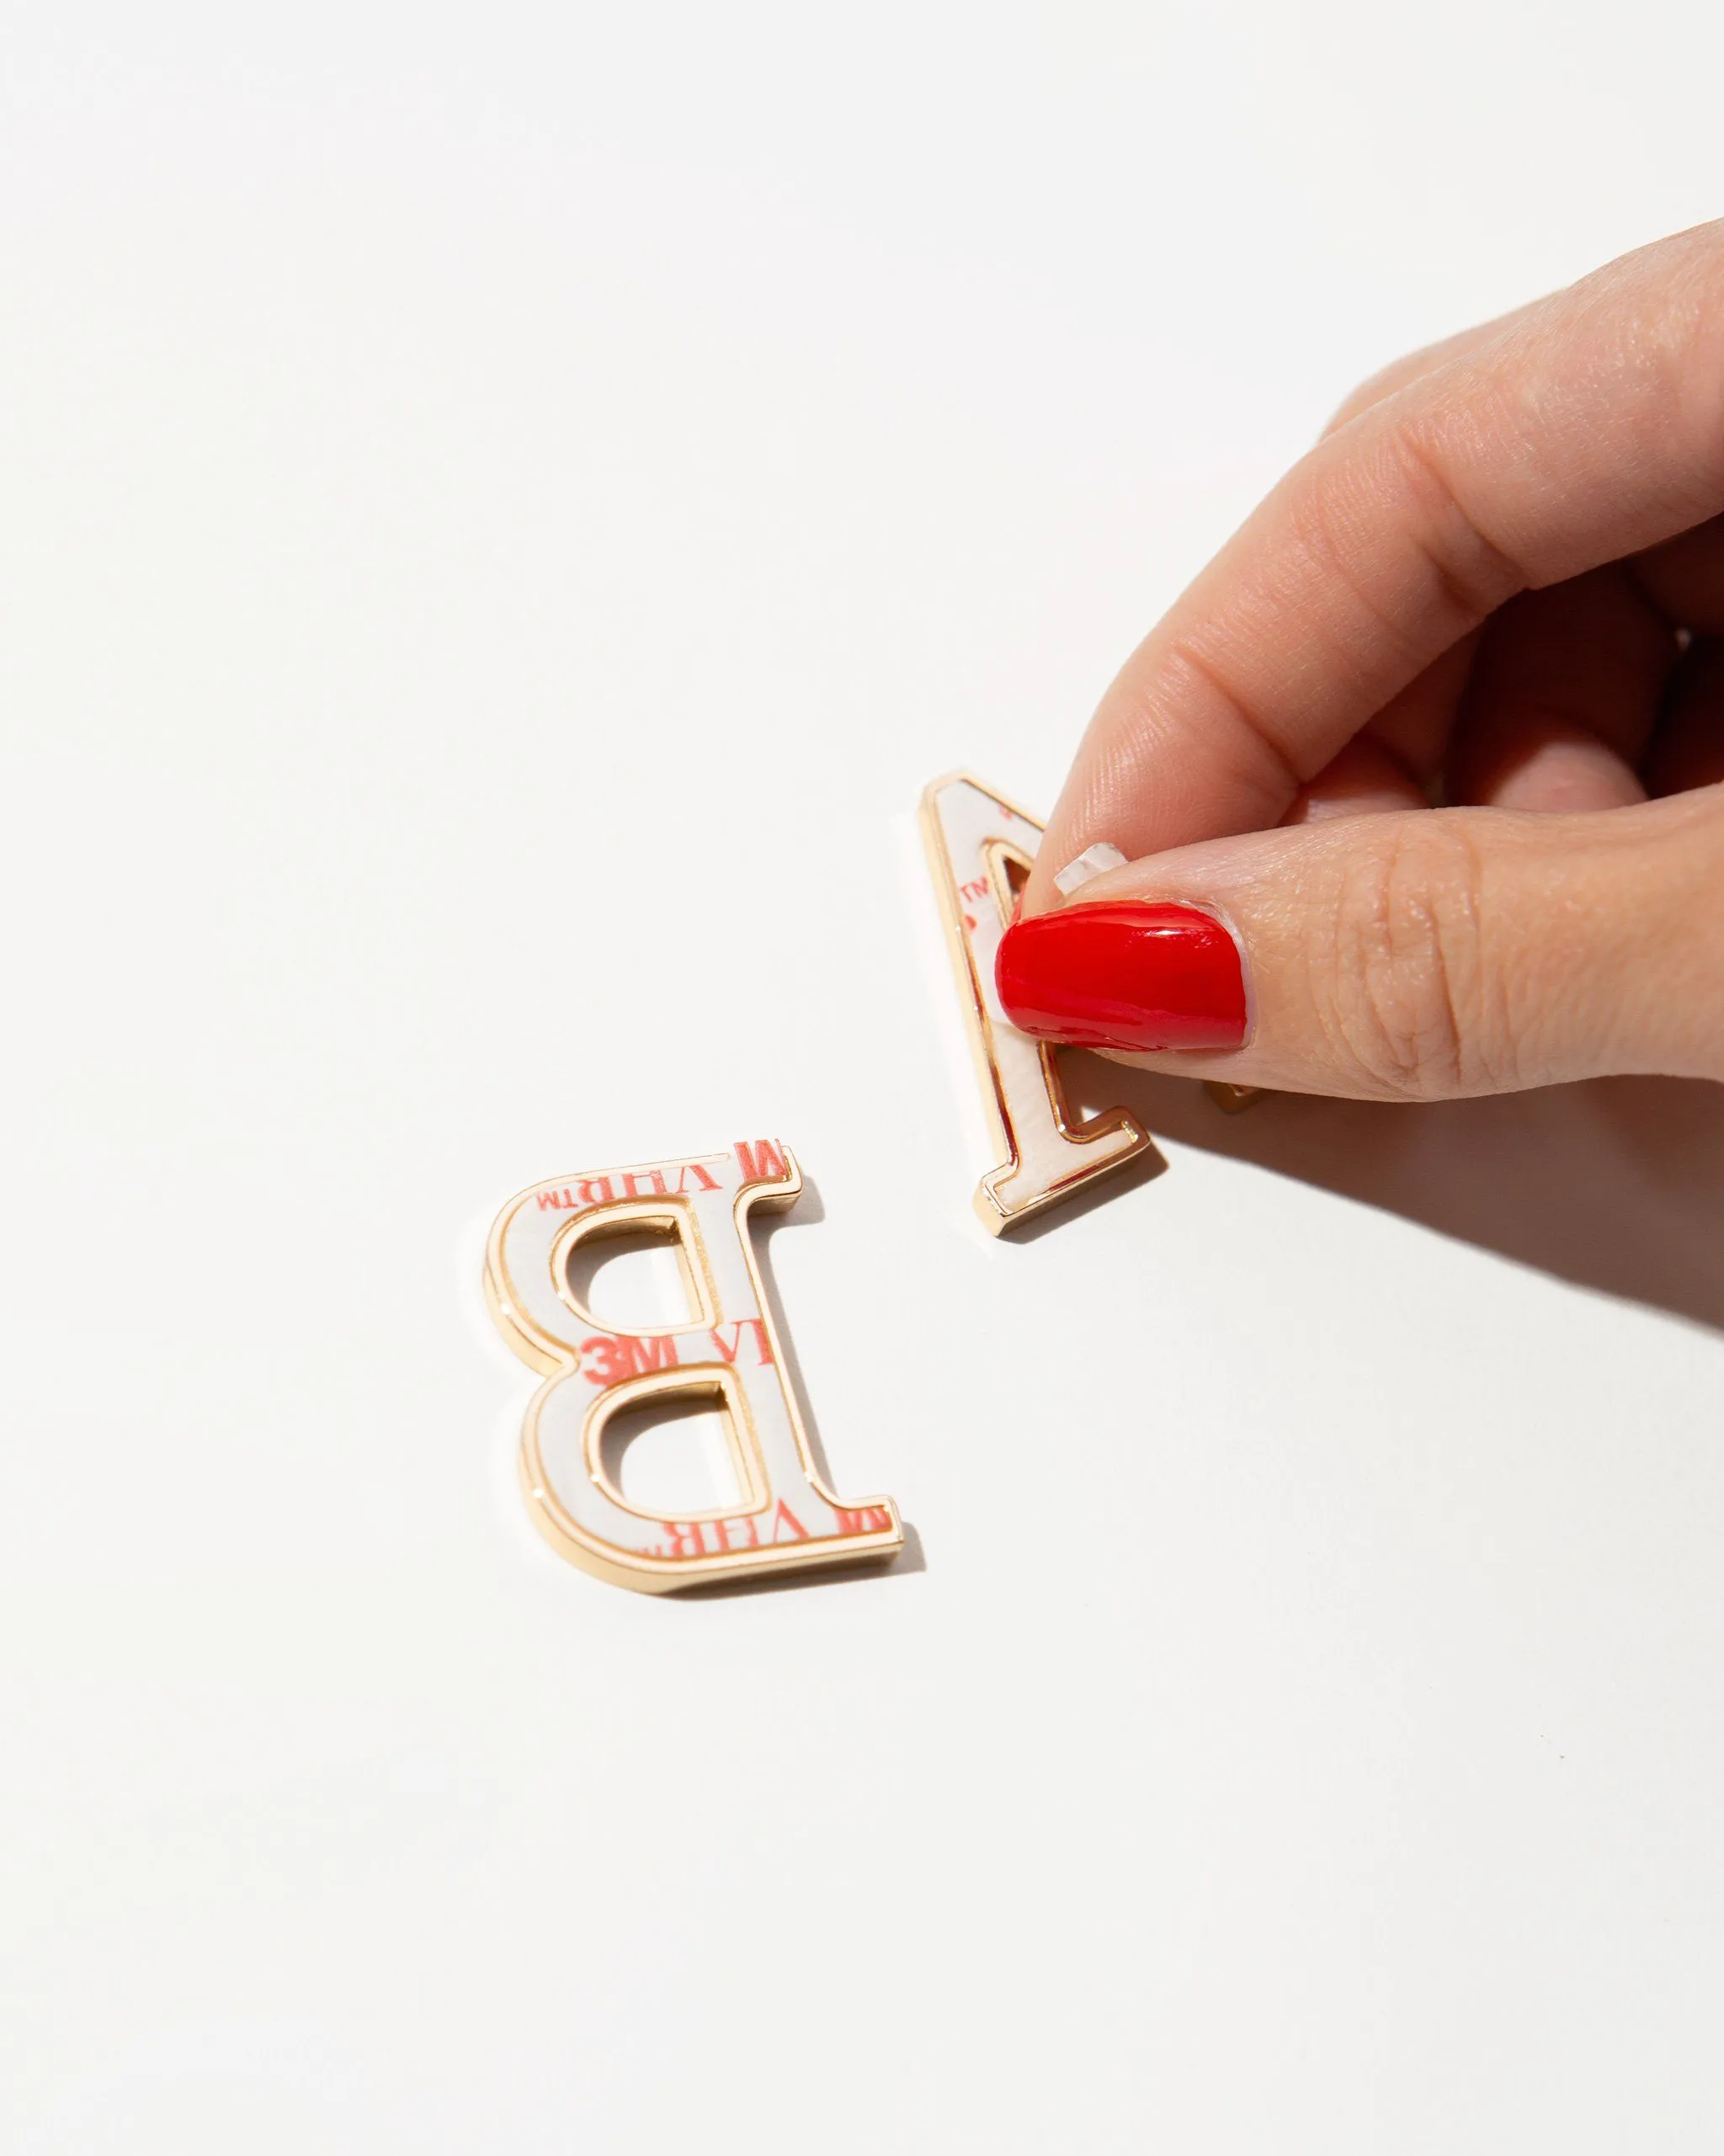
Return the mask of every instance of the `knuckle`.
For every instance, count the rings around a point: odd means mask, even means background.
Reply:
[[[1389,445],[1411,512],[1407,526],[1417,538],[1438,606],[1459,634],[1471,629],[1532,581],[1526,570],[1493,539],[1465,504],[1449,471],[1443,436],[1449,414],[1442,410],[1409,415],[1394,428]]]
[[[1292,543],[1287,558],[1302,572],[1291,588],[1305,593],[1316,630],[1327,635],[1337,664],[1345,664],[1364,631],[1365,652],[1389,656],[1410,679],[1436,653],[1470,631],[1528,583],[1530,578],[1464,503],[1451,471],[1447,433],[1457,423],[1450,400],[1422,399],[1370,424],[1354,442],[1304,467],[1304,483],[1288,487],[1282,502]]]
[[[1348,867],[1340,881],[1328,997],[1320,999],[1332,1014],[1332,1048],[1365,1090],[1387,1099],[1427,1102],[1514,1083],[1499,1015],[1493,1008],[1481,926],[1482,867],[1464,828],[1432,815],[1393,818],[1410,828],[1391,832]]]

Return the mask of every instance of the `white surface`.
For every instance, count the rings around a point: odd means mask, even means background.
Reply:
[[[1626,1091],[1421,1120],[1276,1104],[1234,1124],[1163,1088],[1169,1172],[1020,1248],[992,1245],[970,1215],[977,1125],[908,812],[924,780],[960,761],[1045,807],[1089,705],[1125,649],[1354,380],[1393,354],[1717,209],[1718,10],[1699,5],[940,9],[79,6],[8,12],[0,136],[0,656],[9,945],[0,1791],[0,2147],[39,2153],[673,2149],[1302,2152],[1714,2150],[1722,2139],[1724,1362],[1716,1277],[1718,1127],[1708,1096]],[[678,1605],[626,1596],[562,1566],[530,1533],[512,1477],[528,1374],[486,1330],[478,1266],[492,1210],[529,1179],[769,1133],[796,1146],[825,1216],[773,1234],[769,1258],[838,1484],[899,1499],[926,1563],[897,1577]]]

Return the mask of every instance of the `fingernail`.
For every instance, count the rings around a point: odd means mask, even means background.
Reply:
[[[1236,1049],[1247,1038],[1248,1009],[1241,952],[1232,934],[1214,916],[1188,905],[1125,902],[1072,907],[1013,924],[1001,939],[995,975],[1001,1003],[1013,1024],[1031,1035],[1062,1043],[1141,1051]]]
[[[1054,876],[1053,881],[1062,895],[1068,896],[1099,875],[1125,864],[1126,856],[1109,842],[1102,841],[1091,845]]]

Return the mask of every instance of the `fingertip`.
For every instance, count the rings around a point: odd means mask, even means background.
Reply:
[[[1616,752],[1587,729],[1557,717],[1525,715],[1509,735],[1477,748],[1457,771],[1451,798],[1455,806],[1479,806],[1540,814],[1583,812],[1636,805],[1648,797],[1640,778]]]
[[[1292,826],[1340,817],[1429,807],[1425,794],[1399,761],[1381,743],[1363,736],[1356,737],[1301,791],[1281,822]]]

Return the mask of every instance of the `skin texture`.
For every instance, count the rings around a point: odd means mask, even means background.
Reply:
[[[1086,732],[1024,895],[1024,917],[1130,899],[1194,903],[1221,913],[1242,940],[1256,1021],[1242,1049],[1122,1057],[1179,1074],[1347,1097],[1423,1101],[1631,1072],[1724,1078],[1724,222],[1642,248],[1563,291],[1403,360],[1365,384],[1128,660]],[[1099,840],[1129,859],[1062,901],[1053,873]]]

